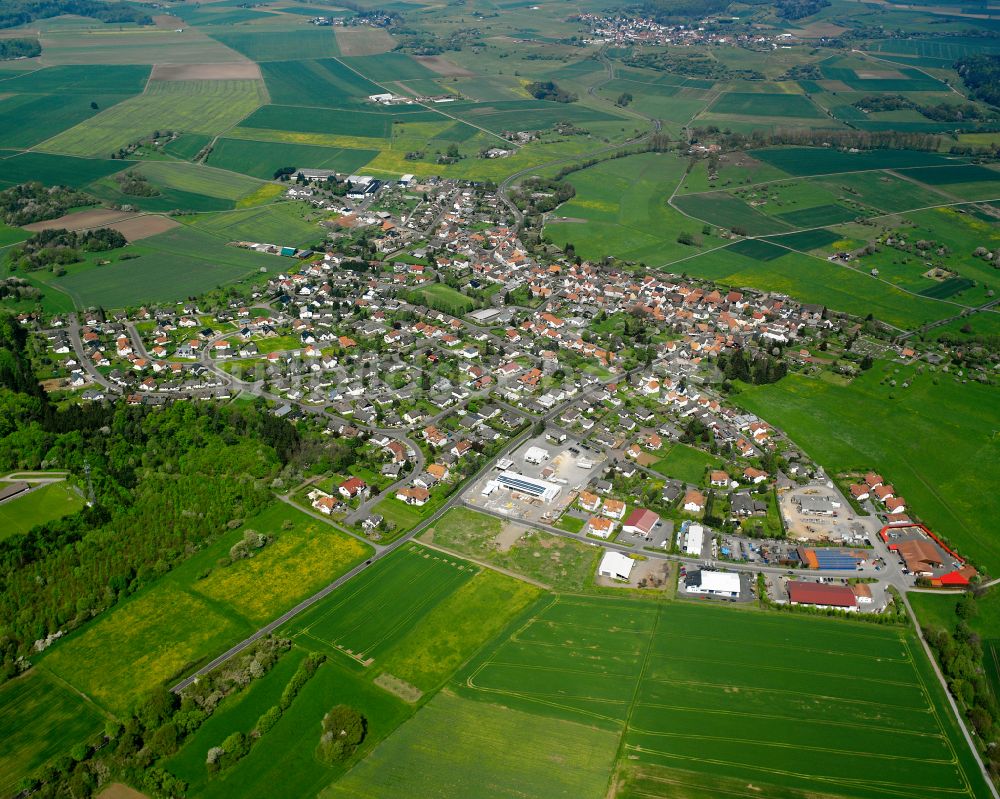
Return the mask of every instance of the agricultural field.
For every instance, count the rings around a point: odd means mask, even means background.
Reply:
[[[212,38],[247,58],[257,62],[286,61],[291,58],[308,59],[329,58],[340,54],[332,28],[277,30],[272,27],[255,29],[243,28],[232,30],[218,30],[211,33]]]
[[[47,65],[146,65],[157,63],[182,64],[200,64],[245,62],[245,56],[192,27],[179,32],[173,29],[124,27],[119,30],[102,30],[103,26],[99,26],[69,27],[59,30],[51,29],[44,32],[40,40],[45,54],[44,60]]]
[[[290,166],[297,168],[330,169],[349,174],[354,173],[379,154],[377,149],[364,150],[327,147],[312,145],[222,138],[218,140],[208,161],[211,165],[269,180],[279,168]]]
[[[371,554],[369,546],[282,503],[247,521],[245,526],[274,539],[252,557],[224,566],[217,565],[235,543],[243,539],[244,528],[227,535],[143,591],[119,605],[45,653],[42,665],[111,713],[124,713],[152,689],[180,678],[257,627],[312,594]]]
[[[64,482],[57,482],[44,485],[22,496],[0,503],[0,540],[26,532],[36,525],[55,520],[79,511],[84,505],[84,500],[78,491]]]
[[[610,160],[571,174],[568,179],[576,189],[576,196],[553,212],[545,229],[546,236],[560,247],[571,242],[578,254],[586,258],[600,259],[609,254],[631,261],[645,262],[651,266],[688,257],[717,244],[715,236],[701,234],[701,223],[692,221],[666,203],[684,173],[685,162],[670,155],[651,153]],[[676,239],[682,230],[701,237],[702,247],[679,244]]]
[[[582,723],[537,716],[497,704],[475,701],[446,692],[439,695],[343,778],[321,794],[322,799],[386,799],[399,796],[471,796],[504,799],[533,796],[549,799],[599,799],[606,795],[608,776],[615,756],[617,737],[613,732]]]
[[[67,294],[82,308],[100,302],[107,307],[123,307],[147,301],[175,301],[241,280],[262,269],[278,273],[287,263],[278,257],[230,247],[213,236],[189,226],[185,226],[136,242],[125,249],[101,254],[110,263],[99,266],[93,258],[82,265],[69,267],[65,276],[52,279],[51,285]]]
[[[1000,465],[993,441],[995,423],[991,388],[918,367],[881,362],[846,386],[793,374],[778,383],[767,386],[746,387],[735,398],[739,404],[786,431],[795,442],[833,474],[870,468],[890,477],[895,487],[907,500],[912,513],[918,514],[936,533],[953,542],[960,552],[994,573],[1000,568],[1000,545],[993,534],[990,520],[998,513],[997,494],[989,489],[989,477]],[[932,450],[924,446],[927,441],[935,442]],[[896,422],[905,417],[905,426]]]
[[[37,180],[54,185],[66,185],[76,188],[81,188],[97,180],[121,171],[135,162],[73,157],[36,152],[25,152],[3,159],[0,163],[0,188],[5,188],[25,182]]]
[[[318,225],[317,219],[322,217],[305,204],[286,202],[190,217],[192,227],[224,242],[240,240],[271,243],[300,247],[307,247],[322,239],[324,232]]]
[[[259,80],[195,80],[191,81],[153,81],[143,94],[120,103],[46,141],[41,149],[46,152],[72,155],[108,157],[119,149],[152,134],[157,130],[168,130],[211,135],[219,134],[238,123],[264,101],[264,87]]]
[[[296,639],[302,638],[307,645],[345,654],[363,663],[378,662],[384,653],[392,649],[401,637],[448,595],[472,577],[479,569],[463,561],[413,546],[406,546],[391,557],[383,559],[329,598],[295,619],[290,626]]]
[[[34,669],[29,672],[0,686],[0,729],[4,730],[3,739],[0,743],[0,791],[5,795],[13,795],[20,777],[39,768],[52,759],[67,752],[75,743],[92,739],[104,730],[105,715],[92,704],[43,670]]]
[[[474,660],[454,681],[457,693],[487,702],[501,702],[511,709],[621,732],[623,765],[684,770],[706,798],[729,795],[711,788],[713,780],[731,778],[751,783],[769,797],[797,791],[833,797],[889,797],[918,787],[923,796],[977,796],[985,788],[945,703],[941,689],[912,634],[908,631],[697,604],[559,597],[542,608],[498,648]],[[573,664],[586,657],[586,672]]]

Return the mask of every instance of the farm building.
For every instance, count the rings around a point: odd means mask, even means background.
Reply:
[[[604,555],[600,564],[598,572],[599,576],[606,576],[615,579],[628,580],[635,562],[630,558],[622,553],[611,551],[607,551]]]
[[[740,577],[738,573],[703,570],[689,572],[684,579],[685,587],[688,593],[719,596],[735,598],[740,595]]]
[[[831,608],[852,611],[857,610],[857,599],[853,591],[848,586],[796,581],[789,581],[786,585],[790,604],[810,605],[820,608]]]
[[[646,509],[636,508],[625,521],[623,525],[623,531],[629,533],[637,535],[641,535],[648,538],[659,521],[659,516],[655,513]]]
[[[554,483],[525,476],[509,471],[504,471],[494,481],[501,487],[527,495],[533,498],[541,499],[549,503],[560,495],[561,487]]]
[[[913,524],[898,526],[890,524],[880,530],[880,536],[890,549],[898,555],[905,569],[917,577],[927,579],[932,586],[966,586],[977,573],[975,569],[962,561],[962,559],[923,525]]]

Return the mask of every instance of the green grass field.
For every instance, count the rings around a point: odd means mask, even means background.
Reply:
[[[331,59],[314,60],[276,61],[262,64],[262,72],[272,102],[279,105],[296,106],[320,106],[336,108],[364,108],[374,111],[377,107],[367,101],[368,96],[382,92],[381,87],[358,74],[339,60]]]
[[[667,477],[695,485],[707,485],[707,469],[721,468],[724,464],[722,460],[703,451],[678,443],[673,446],[670,451],[654,464],[651,468]]]
[[[277,272],[287,267],[287,261],[280,258],[230,247],[213,236],[190,227],[183,227],[140,241],[117,253],[127,253],[139,257],[75,271],[70,270],[66,276],[53,280],[53,285],[69,294],[81,308],[100,302],[106,307],[122,307],[148,301],[176,301],[242,279],[262,269]]]
[[[46,141],[40,149],[47,152],[74,155],[108,157],[120,148],[160,130],[167,130],[214,135],[223,132],[240,121],[264,101],[264,86],[259,80],[194,80],[190,81],[155,81],[150,83],[144,94],[127,100]]]
[[[399,81],[407,81],[417,79],[432,79],[438,77],[438,75],[405,53],[398,53],[392,52],[375,55],[348,57],[341,58],[342,62],[374,82]]]
[[[192,217],[190,224],[198,230],[213,235],[221,241],[246,240],[302,247],[313,245],[323,238],[324,232],[311,217],[315,216],[310,207],[301,203],[284,202],[261,206]]]
[[[586,258],[600,259],[610,254],[623,259],[658,265],[670,259],[684,257],[699,252],[699,248],[680,244],[675,240],[681,231],[699,235],[702,224],[686,217],[666,204],[667,200],[684,173],[685,162],[669,154],[642,154],[608,161],[571,174],[568,179],[576,189],[576,196],[553,212],[552,216],[558,218],[546,224],[545,235],[560,247],[571,242],[579,254]],[[718,241],[711,236],[703,236],[704,245]]]
[[[372,553],[368,546],[281,502],[246,523],[246,527],[274,537],[274,541],[251,557],[223,567],[216,564],[243,535],[243,529],[228,534],[152,585],[47,651],[42,662],[44,666],[108,710],[119,714],[126,711],[150,690],[177,679],[324,586]]]
[[[13,679],[0,686],[0,729],[4,730],[0,744],[0,791],[6,796],[15,794],[15,787],[22,776],[40,770],[43,765],[66,752],[77,743],[91,739],[104,729],[104,716],[99,710],[43,670],[36,668],[17,679]]]
[[[6,188],[24,182],[36,180],[53,185],[66,185],[76,188],[84,187],[94,181],[121,171],[135,163],[129,162],[63,156],[37,152],[26,152],[0,161],[0,188]]]
[[[729,92],[722,94],[709,109],[711,113],[720,114],[746,115],[751,116],[807,118],[820,116],[820,112],[805,96],[796,94],[772,94]]]
[[[124,99],[126,95],[107,95],[103,94],[87,95],[43,95],[19,94],[0,99],[0,146],[19,149],[35,146],[71,127],[96,117],[101,112],[90,107],[92,102],[98,103],[100,109],[108,109]]]
[[[835,385],[830,382],[793,375],[772,386],[748,387],[735,398],[738,403],[781,428],[831,473],[871,468],[887,476],[908,502],[908,512],[924,519],[937,533],[951,540],[959,551],[995,573],[1000,567],[1000,543],[993,533],[992,520],[1000,510],[997,493],[989,489],[990,476],[1000,467],[1000,455],[994,443],[995,423],[991,388],[973,383],[963,384],[948,374],[916,374],[915,368],[880,363],[848,385]],[[884,382],[890,379],[897,381],[895,388]]]
[[[78,511],[84,506],[84,500],[79,494],[64,482],[46,484],[25,495],[0,504],[0,540],[26,532],[36,525],[57,519]]]
[[[516,799],[529,796],[550,799],[600,799],[606,795],[608,777],[618,743],[615,733],[584,724],[536,716],[518,710],[441,693],[351,772],[321,795],[325,799],[387,799],[391,797],[474,796],[480,799]]]
[[[423,287],[405,292],[410,299],[409,301],[436,309],[452,315],[459,316],[474,309],[476,305],[473,301],[456,290],[444,284],[431,284]]]
[[[954,159],[932,152],[897,150],[870,150],[853,153],[832,149],[789,147],[750,151],[750,155],[790,174],[800,176],[882,169],[893,169],[928,166],[935,166],[955,163]]]
[[[326,58],[339,55],[334,33],[331,28],[304,29],[300,27],[296,30],[252,29],[223,30],[213,31],[211,37],[256,62],[283,61],[292,57],[304,59]]]

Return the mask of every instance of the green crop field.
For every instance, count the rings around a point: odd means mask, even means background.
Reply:
[[[386,114],[355,111],[348,112],[334,109],[298,107],[268,105],[260,108],[241,123],[241,128],[290,131],[301,133],[310,133],[386,139],[390,137],[393,118]]]
[[[610,254],[627,260],[640,261],[655,265],[697,253],[699,248],[682,245],[675,240],[681,231],[697,234],[702,224],[689,219],[668,205],[667,201],[684,172],[684,161],[666,154],[643,154],[607,161],[574,173],[569,178],[576,189],[576,196],[553,212],[554,219],[546,225],[545,232],[559,247],[571,242],[582,257],[600,259]],[[711,236],[703,236],[706,245],[716,242]]]
[[[69,271],[67,275],[53,280],[53,285],[68,293],[83,308],[100,302],[106,307],[122,307],[148,301],[176,301],[238,280],[262,269],[277,272],[286,267],[287,262],[278,257],[229,247],[216,238],[191,227],[185,227],[166,232],[135,243],[116,253],[139,256],[125,260],[110,258],[112,263],[79,271]]]
[[[667,477],[695,485],[707,485],[707,470],[720,468],[725,465],[720,459],[705,452],[679,443],[674,445],[667,454],[650,467]]]
[[[235,201],[256,191],[261,185],[259,181],[236,172],[216,169],[201,165],[173,162],[153,161],[144,163],[135,170],[146,176],[151,183],[158,188],[171,189],[191,194]]]
[[[836,224],[852,220],[859,215],[857,211],[835,203],[778,214],[778,218],[795,227],[814,227],[822,225]]]
[[[0,503],[0,540],[8,537],[26,532],[34,526],[80,511],[84,504],[83,497],[64,482],[44,485],[20,497]]]
[[[827,247],[833,243],[840,240],[841,236],[830,230],[823,228],[816,229],[784,235],[775,236],[768,240],[790,249],[806,252]]]
[[[189,81],[152,81],[144,94],[128,99],[47,141],[42,148],[47,152],[107,157],[120,148],[152,134],[157,130],[166,130],[215,135],[236,124],[261,104],[264,98],[264,84],[255,80],[193,80]]]
[[[721,777],[741,780],[770,797],[797,790],[832,797],[890,797],[919,789],[921,797],[979,796],[984,786],[920,646],[909,631],[696,604],[560,597],[541,609],[499,647],[475,659],[454,681],[459,693],[531,713],[623,732],[623,762],[693,771],[694,784]],[[705,789],[704,798],[728,795]]]
[[[308,145],[222,138],[218,140],[209,159],[209,163],[220,168],[237,171],[263,179],[271,179],[278,168],[289,166],[297,168],[330,169],[349,174],[354,173],[378,155],[378,150],[361,150]]]
[[[149,66],[132,65],[124,66],[76,65],[72,66],[56,66],[27,72],[23,74],[0,80],[0,91],[34,94],[130,95],[142,93],[150,73]]]
[[[27,148],[41,143],[65,130],[96,116],[101,111],[92,109],[91,102],[97,102],[100,109],[107,109],[124,99],[125,95],[50,95],[18,94],[0,100],[0,146],[14,148]]]
[[[440,76],[406,54],[390,52],[376,55],[345,57],[341,59],[344,64],[360,73],[373,82],[402,81],[436,78]]]
[[[618,738],[613,732],[574,722],[541,717],[499,705],[473,701],[443,692],[343,778],[322,794],[323,799],[387,799],[391,797],[472,796],[484,799],[514,799],[530,796],[552,799],[600,799],[605,796]]]
[[[588,122],[614,121],[620,118],[604,111],[575,103],[566,104],[540,100],[511,100],[477,103],[456,102],[447,104],[447,112],[470,123],[497,133],[506,130],[530,130],[547,128],[558,122],[568,122],[584,124]]]
[[[342,652],[361,661],[378,660],[416,623],[434,608],[436,604],[470,578],[478,569],[466,562],[413,546],[407,546],[389,558],[385,558],[353,580],[345,587],[292,622],[293,634],[330,651]]]
[[[317,106],[347,108],[361,107],[376,110],[375,106],[367,100],[368,96],[384,92],[381,87],[358,74],[337,59],[318,60],[276,61],[263,63],[261,67],[271,100],[278,105],[313,107]]]
[[[989,488],[989,477],[1000,465],[1000,455],[992,442],[995,429],[991,388],[961,381],[947,375],[918,374],[913,367],[879,364],[847,385],[835,385],[829,382],[793,375],[774,385],[747,388],[736,397],[738,403],[785,430],[791,437],[832,474],[858,469],[874,469],[887,476],[907,500],[908,510],[925,520],[937,533],[952,541],[959,551],[995,572],[1000,568],[1000,544],[993,533],[991,521],[1000,510],[998,495]],[[933,449],[926,449],[925,441],[935,441]]]
[[[4,730],[0,745],[0,791],[6,796],[15,795],[15,786],[22,775],[39,770],[45,763],[65,753],[77,743],[92,738],[104,729],[104,716],[98,709],[70,689],[61,684],[43,670],[35,668],[19,678],[10,680],[0,687],[0,729]]]
[[[750,151],[750,155],[790,174],[799,176],[881,169],[894,169],[914,167],[946,165],[955,161],[937,153],[918,151],[896,150],[870,150],[853,153],[832,149],[792,147]]]
[[[185,133],[176,139],[168,143],[164,146],[164,150],[169,154],[185,160],[191,160],[207,145],[212,141],[212,137],[205,134],[201,134]]]
[[[300,203],[283,202],[280,203],[192,217],[190,224],[199,231],[210,234],[222,241],[245,240],[301,247],[313,245],[323,237],[324,232],[311,217],[315,215],[310,207]]]
[[[698,219],[727,228],[739,227],[745,229],[748,235],[765,235],[789,230],[789,226],[780,219],[765,215],[742,200],[725,192],[712,192],[703,194],[691,194],[674,197],[673,204],[682,211]]]
[[[806,118],[822,116],[820,112],[804,95],[790,94],[769,94],[729,92],[721,95],[717,101],[709,109],[711,113],[757,116]]]
[[[1000,196],[1000,172],[983,166],[971,164],[949,166],[917,168],[900,170],[900,174],[922,183],[933,186],[972,183],[991,183],[995,184],[994,196]]]
[[[230,48],[257,62],[286,61],[290,58],[313,59],[325,58],[340,55],[332,28],[304,29],[300,27],[296,30],[252,29],[226,30],[213,31],[211,35],[215,39]]]
[[[66,185],[76,188],[81,188],[94,181],[120,171],[134,163],[114,160],[105,160],[54,155],[37,152],[26,152],[0,161],[0,188],[5,188],[20,183],[37,180],[52,185]]]

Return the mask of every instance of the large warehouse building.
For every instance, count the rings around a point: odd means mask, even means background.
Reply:
[[[500,487],[515,491],[533,498],[541,499],[546,502],[550,502],[557,498],[561,491],[561,486],[551,482],[530,477],[509,471],[504,471],[492,481]]]
[[[786,585],[790,603],[795,604],[811,605],[820,608],[832,608],[851,611],[857,610],[857,599],[851,588],[845,585],[835,585],[796,581],[789,581]]]
[[[685,586],[687,593],[698,594],[715,595],[730,598],[737,598],[740,594],[740,577],[739,573],[701,570],[688,573],[684,579]]]

